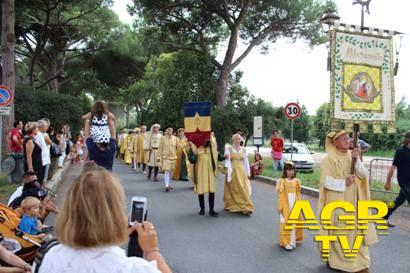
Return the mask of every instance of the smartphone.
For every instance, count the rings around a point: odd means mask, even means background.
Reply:
[[[141,224],[145,218],[145,217],[147,210],[147,198],[142,196],[133,196],[131,200],[130,219],[130,223],[131,227],[134,223],[136,221]]]

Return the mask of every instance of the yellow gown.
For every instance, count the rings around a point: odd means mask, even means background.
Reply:
[[[217,152],[217,147],[216,140],[212,137],[211,147],[207,147],[201,146],[198,148],[194,145],[192,145],[192,150],[196,157],[196,163],[192,167],[192,179],[194,186],[194,190],[196,194],[201,195],[207,193],[215,193],[216,187],[215,183],[215,179],[217,175],[218,170],[217,165],[218,161]],[[210,153],[212,149],[212,154]]]
[[[331,202],[344,200],[351,203],[357,211],[357,200],[370,200],[370,188],[366,177],[362,177],[358,176],[355,183],[345,188],[344,192],[331,190],[326,187],[326,180],[330,178],[335,180],[338,179],[342,182],[350,173],[352,159],[350,151],[344,153],[336,149],[332,143],[330,138],[326,138],[326,151],[328,154],[322,162],[321,167],[320,190],[318,204],[318,213],[319,215],[325,205]],[[357,255],[353,261],[348,261],[345,257],[341,247],[340,243],[331,243],[328,261],[331,268],[348,272],[356,272],[370,267],[370,257],[368,247],[378,241],[377,235],[373,224],[369,224],[369,228]],[[343,227],[346,225],[338,221],[339,215],[347,215],[343,210],[339,209],[332,214],[332,225]],[[349,246],[352,246],[359,231],[356,226],[356,230],[346,230]],[[322,235],[331,235],[341,230],[327,230],[321,229]]]
[[[188,143],[187,139],[185,138],[178,138],[177,149],[177,157],[176,164],[175,168],[173,172],[173,180],[188,180],[189,174],[189,164],[187,155]]]
[[[177,157],[176,153],[177,145],[177,138],[174,136],[168,137],[170,136],[163,136],[161,139],[159,150],[159,157],[161,161],[161,169],[164,171],[172,172],[174,170],[176,162]]]
[[[246,213],[253,212],[254,208],[253,203],[250,197],[251,191],[250,180],[249,182],[248,175],[250,175],[249,167],[249,163],[245,170],[245,166],[247,161],[245,150],[242,146],[239,151],[237,151],[231,147],[227,147],[227,151],[229,151],[230,156],[231,174],[226,175],[224,191],[224,204],[225,210],[232,212],[239,212]]]
[[[119,138],[119,144],[120,154],[125,154],[127,140],[128,134],[124,133],[122,133]]]
[[[140,133],[137,138],[137,147],[136,145],[137,153],[137,162],[141,164],[145,164],[147,163],[147,159],[145,155],[144,145],[144,141],[147,134],[145,133]]]
[[[139,133],[135,133],[133,136],[132,144],[133,150],[133,162],[139,162],[137,161],[138,157],[138,141]]]
[[[285,228],[288,218],[296,200],[302,200],[300,195],[301,191],[301,185],[299,179],[289,180],[285,178],[282,178],[277,181],[276,189],[278,196],[278,211],[280,215],[280,219],[279,240],[280,246],[290,245],[294,247],[296,246],[296,241],[303,241],[303,229],[299,229],[287,230]]]
[[[126,164],[130,164],[132,163],[133,149],[133,134],[128,134],[126,138],[125,139],[125,146],[126,144],[125,151],[124,161]]]

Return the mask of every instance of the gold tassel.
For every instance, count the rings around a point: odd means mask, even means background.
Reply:
[[[397,132],[395,124],[391,124],[388,128],[387,133],[390,134],[395,134]]]
[[[366,122],[361,122],[360,125],[360,132],[363,133],[368,133],[368,123]]]
[[[382,132],[382,128],[380,124],[373,124],[373,133],[377,134],[381,134]]]

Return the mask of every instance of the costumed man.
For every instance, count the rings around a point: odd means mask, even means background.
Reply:
[[[133,150],[133,170],[137,171],[138,172],[137,164],[138,156],[138,139],[140,132],[140,128],[135,128],[132,142]]]
[[[137,138],[137,166],[138,170],[143,172],[144,175],[146,175],[146,170],[145,172],[146,167],[147,159],[146,153],[144,147],[144,141],[147,135],[146,130],[146,126],[144,125],[143,124],[140,128],[140,132]]]
[[[187,138],[185,136],[184,129],[182,128],[181,127],[178,131],[177,153],[177,157],[175,169],[173,173],[173,179],[175,180],[179,180],[188,181],[189,173],[188,175],[189,165],[187,154],[187,153],[189,146]]]
[[[197,195],[199,200],[200,210],[199,215],[205,215],[205,206],[204,195],[208,193],[209,199],[209,214],[213,217],[217,217],[218,213],[214,211],[214,203],[216,186],[215,181],[217,175],[218,169],[218,158],[217,143],[215,137],[211,133],[210,139],[203,145],[198,148],[196,145],[190,142],[189,159],[193,166],[193,172],[192,177],[194,186],[194,190]]]
[[[165,135],[161,139],[159,150],[159,156],[158,160],[160,161],[161,170],[164,171],[164,177],[165,191],[168,192],[173,189],[172,184],[172,174],[175,167],[176,162],[177,158],[177,138],[173,134],[173,129],[170,125],[166,127]]]
[[[318,207],[319,216],[323,207],[332,202],[337,201],[345,201],[350,203],[354,206],[356,212],[358,200],[370,200],[370,188],[367,179],[367,172],[359,156],[358,149],[349,150],[350,140],[347,131],[342,130],[340,131],[332,131],[327,135],[325,147],[327,154],[322,162],[321,167],[320,189]],[[378,241],[377,235],[373,223],[369,223],[367,232],[364,236],[362,244],[355,258],[348,260],[345,256],[340,243],[331,243],[328,264],[331,268],[348,272],[359,272],[363,273],[368,272],[370,265],[370,257],[368,247]],[[331,225],[342,228],[346,226],[343,221],[339,221],[339,217],[348,214],[342,209],[337,209],[333,212]],[[352,230],[343,230],[346,234],[349,245],[352,246],[360,232],[357,226]],[[327,230],[322,228],[323,235],[330,236],[341,230]],[[356,174],[351,174],[351,166],[353,159],[356,161],[354,168]]]
[[[120,133],[118,144],[119,147],[120,157],[121,160],[124,160],[125,150],[126,147],[125,142],[126,130],[127,129],[123,128]]]
[[[157,177],[160,164],[159,155],[159,149],[161,141],[162,136],[159,132],[160,126],[159,124],[155,124],[151,126],[151,129],[144,141],[144,148],[146,152],[148,169],[148,173],[147,177],[149,181],[151,178],[152,172],[154,169],[154,181],[158,182],[159,181]]]
[[[132,164],[133,152],[133,138],[134,132],[130,130],[128,134],[125,138],[125,149],[124,162],[129,165],[130,164]]]

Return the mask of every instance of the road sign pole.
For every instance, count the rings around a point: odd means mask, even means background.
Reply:
[[[294,123],[293,119],[291,119],[291,160],[293,160],[293,135]]]

